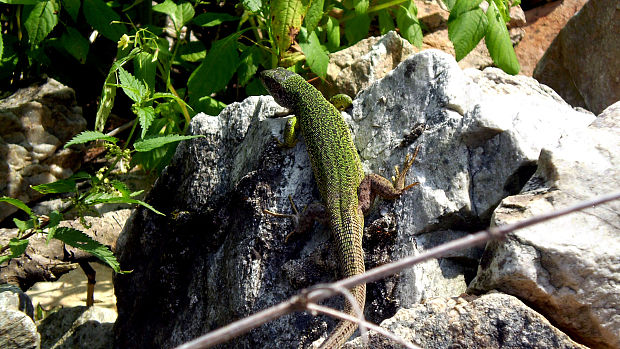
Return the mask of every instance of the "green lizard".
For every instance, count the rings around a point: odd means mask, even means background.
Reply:
[[[296,144],[295,131],[300,129],[305,141],[316,181],[323,201],[323,205],[313,204],[308,206],[301,215],[284,215],[295,218],[297,225],[293,233],[302,232],[310,228],[314,220],[327,221],[334,237],[338,253],[338,260],[342,268],[342,277],[348,277],[365,272],[362,241],[364,218],[377,194],[385,199],[395,199],[404,191],[414,186],[418,182],[405,186],[405,177],[415,158],[407,156],[401,172],[396,166],[396,178],[391,182],[387,179],[375,174],[365,175],[348,127],[338,110],[323,97],[321,93],[297,74],[282,68],[263,71],[260,77],[265,87],[280,105],[289,109],[296,116],[288,121],[284,136],[284,144],[290,146]],[[323,343],[321,348],[336,348],[341,346],[357,328],[357,324],[342,320]],[[359,285],[350,290],[363,311],[365,301],[366,291],[365,285]],[[345,307],[345,313],[355,315],[351,305],[347,303]],[[265,210],[267,214],[282,215]]]

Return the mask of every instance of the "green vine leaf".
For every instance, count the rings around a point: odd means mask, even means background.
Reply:
[[[112,268],[116,273],[128,273],[128,271],[122,271],[120,268],[120,264],[112,252],[105,246],[89,237],[81,231],[72,228],[64,227],[58,227],[53,238],[60,240],[66,244],[87,252],[98,258]]]
[[[66,143],[64,147],[65,149],[72,145],[77,144],[81,144],[96,140],[103,140],[108,141],[114,144],[119,140],[115,137],[106,135],[100,132],[96,131],[84,131],[79,134],[73,137],[70,141]]]
[[[10,253],[7,255],[0,256],[0,264],[13,258],[16,258],[20,256],[25,252],[29,242],[27,239],[22,240],[15,238],[11,238],[9,244],[9,249]]]

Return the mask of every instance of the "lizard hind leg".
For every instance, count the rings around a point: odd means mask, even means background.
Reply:
[[[395,168],[396,174],[391,181],[377,174],[369,174],[364,177],[358,188],[358,196],[359,208],[365,216],[369,212],[372,204],[377,196],[384,199],[393,200],[399,197],[405,191],[420,183],[414,182],[405,186],[406,175],[412,166],[419,149],[418,145],[413,156],[407,155],[403,164],[402,171],[396,166]]]
[[[300,214],[291,197],[289,195],[289,200],[292,206],[293,214],[285,214],[263,209],[263,212],[270,215],[283,218],[289,218],[293,219],[295,226],[294,230],[289,233],[285,238],[285,242],[288,242],[290,237],[299,233],[304,233],[311,229],[315,221],[319,221],[321,223],[326,223],[328,219],[326,210],[323,204],[319,202],[314,202],[306,206]]]

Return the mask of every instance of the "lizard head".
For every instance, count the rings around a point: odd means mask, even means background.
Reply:
[[[291,109],[294,108],[292,97],[291,98],[291,93],[294,89],[287,88],[287,81],[290,77],[299,76],[293,72],[280,67],[273,69],[264,71],[260,73],[260,78],[264,86],[273,97],[277,103],[284,107]]]

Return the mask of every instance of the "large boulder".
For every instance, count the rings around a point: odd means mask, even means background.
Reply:
[[[81,152],[63,148],[64,144],[77,134],[86,128],[86,121],[82,116],[82,108],[76,105],[75,92],[70,88],[50,78],[45,83],[21,89],[9,97],[0,101],[0,196],[8,196],[19,199],[26,203],[41,198],[41,194],[30,188],[30,186],[51,182],[71,176],[81,163]],[[0,202],[0,221],[17,210],[14,206]]]
[[[514,295],[533,305],[557,325],[585,344],[599,348],[620,348],[620,218],[620,203],[616,201],[520,230],[510,235],[506,242],[492,242],[488,244],[476,277],[469,287],[473,293],[496,289]],[[492,221],[493,225],[503,225],[568,205],[577,201],[617,191],[620,187],[620,102],[605,110],[588,128],[562,138],[556,145],[544,148],[538,162],[538,170],[519,195],[506,198],[496,210]]]
[[[533,75],[537,80],[551,87],[569,103],[574,106],[584,107],[597,115],[610,105],[620,100],[620,81],[618,77],[620,70],[620,41],[617,36],[620,31],[620,13],[617,0],[590,0],[583,7],[566,25],[560,32],[536,66]]]
[[[319,199],[303,140],[292,149],[279,149],[273,137],[279,137],[287,119],[269,117],[283,110],[269,97],[252,97],[227,107],[218,117],[199,115],[192,120],[191,131],[206,137],[180,143],[172,162],[165,170],[146,199],[166,216],[164,217],[138,207],[118,240],[117,251],[122,268],[134,271],[114,278],[119,316],[114,328],[116,348],[172,347],[242,317],[275,304],[316,283],[334,280],[338,269],[328,228],[318,225],[310,236],[299,236],[285,245],[284,238],[292,229],[291,221],[262,214],[263,208],[290,213],[289,196],[300,206]],[[427,50],[404,61],[393,71],[360,92],[350,113],[342,113],[351,127],[365,170],[390,177],[393,168],[419,145],[419,156],[407,179],[421,183],[393,202],[379,201],[366,222],[364,246],[368,268],[414,254],[487,225],[494,208],[504,197],[518,193],[534,172],[540,149],[554,145],[563,134],[585,128],[595,116],[574,109],[548,88],[527,77],[511,77],[496,69],[462,71],[451,56],[435,50]],[[368,285],[366,315],[376,323],[395,314],[398,307],[410,307],[428,298],[460,296],[475,273],[481,250],[475,248],[417,266],[385,280]],[[325,334],[336,321],[304,314],[287,315],[228,343],[225,347],[246,347],[265,348],[306,346]],[[342,308],[342,300],[334,299],[325,304]]]

